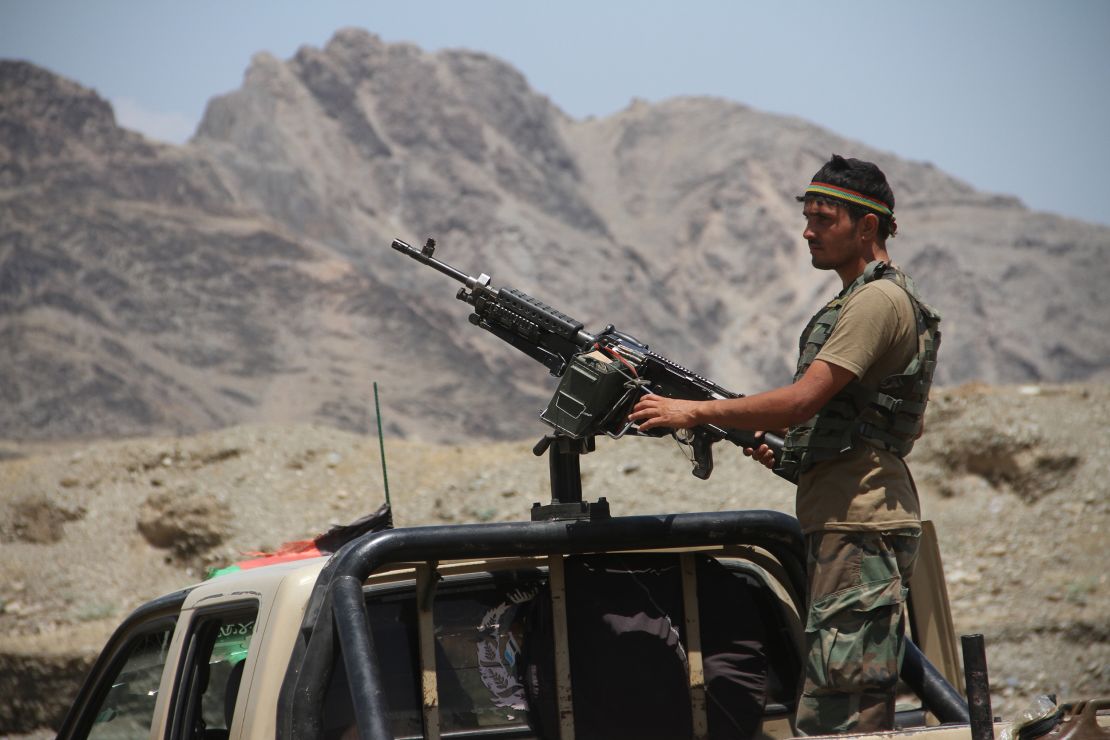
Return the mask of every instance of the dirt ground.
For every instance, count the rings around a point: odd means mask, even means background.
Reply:
[[[350,521],[376,508],[386,496],[378,440],[316,426],[233,428],[190,437],[32,446],[0,441],[0,734],[50,736],[89,664],[118,621],[141,602],[201,579],[208,569],[321,532],[334,523]],[[910,457],[926,516],[937,524],[957,632],[985,634],[994,713],[1010,719],[1041,693],[1056,693],[1062,701],[1110,694],[1110,385],[1011,387],[966,386],[934,391],[925,437]],[[547,460],[533,456],[531,446],[546,430],[539,421],[522,443],[436,445],[386,439],[389,492],[397,525],[526,519],[532,501],[548,501]],[[585,498],[608,497],[615,514],[755,508],[793,511],[792,487],[749,462],[735,448],[716,447],[717,467],[709,482],[694,479],[680,449],[669,439],[604,440],[582,461]]]

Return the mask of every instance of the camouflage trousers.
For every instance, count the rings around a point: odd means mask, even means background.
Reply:
[[[879,532],[822,531],[806,535],[809,605],[806,627],[805,681],[797,713],[797,732],[804,735],[893,730],[895,691],[904,648],[905,610],[908,583],[917,554],[919,532],[913,528]]]

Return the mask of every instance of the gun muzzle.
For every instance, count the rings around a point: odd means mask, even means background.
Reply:
[[[394,239],[391,244],[392,248],[416,259],[423,261],[423,256],[420,251],[401,239]]]
[[[424,249],[420,250],[400,239],[394,239],[391,244],[392,248],[420,262],[433,268],[463,284],[472,287],[476,280],[470,276],[434,258],[435,240],[429,239]]]

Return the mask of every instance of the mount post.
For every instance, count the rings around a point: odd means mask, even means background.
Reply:
[[[536,456],[548,455],[551,493],[551,501],[549,505],[533,504],[531,515],[532,521],[551,520],[587,520],[593,518],[609,517],[608,501],[603,497],[593,504],[582,501],[582,488],[580,462],[580,456],[595,450],[595,438],[591,436],[577,439],[557,433],[543,437],[532,450]]]

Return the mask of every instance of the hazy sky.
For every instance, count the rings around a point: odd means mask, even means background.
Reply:
[[[611,0],[541,2],[476,0],[450,2],[321,0],[296,3],[277,0],[0,0],[0,57],[26,59],[93,88],[113,103],[120,123],[160,139],[182,141],[191,135],[210,97],[239,87],[252,53],[263,50],[285,59],[303,44],[322,46],[339,27],[362,27],[391,42],[411,41],[426,49],[466,48],[490,53],[515,65],[540,92],[573,117],[603,116],[624,108],[635,97],[655,101],[678,95],[707,94],[734,100],[765,111],[796,115],[850,138],[910,159],[929,162],[983,190],[1016,195],[1031,207],[1110,225],[1110,199],[1101,193],[1110,170],[1110,0],[961,0],[873,1]]]

